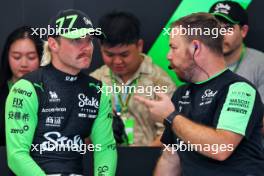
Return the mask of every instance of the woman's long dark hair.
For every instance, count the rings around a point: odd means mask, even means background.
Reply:
[[[5,43],[4,46],[1,59],[0,70],[1,71],[0,78],[0,90],[2,90],[3,86],[6,86],[8,80],[11,79],[12,75],[11,69],[9,63],[8,56],[9,58],[9,51],[12,44],[16,41],[20,39],[29,39],[34,43],[39,59],[41,59],[42,51],[42,43],[38,36],[36,35],[32,35],[33,31],[30,26],[23,26],[19,28],[18,28],[11,33],[7,38]]]

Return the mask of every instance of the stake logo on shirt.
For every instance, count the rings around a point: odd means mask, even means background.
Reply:
[[[78,95],[78,99],[80,100],[78,104],[80,106],[78,107],[90,106],[95,107],[97,110],[99,106],[99,103],[97,99],[93,97],[92,96],[90,100],[85,94],[81,93],[79,94]]]
[[[216,95],[218,92],[219,91],[214,91],[210,89],[206,89],[204,93],[201,97],[201,99],[202,99],[200,104],[199,105],[201,106],[209,104],[211,104],[213,99]]]
[[[59,147],[60,149],[64,149],[64,151],[67,147],[67,149],[72,148],[80,148],[81,145],[83,145],[83,142],[80,136],[81,135],[75,135],[72,139],[68,137],[64,136],[59,132],[53,131],[43,134],[45,135],[42,136],[47,140],[43,142],[42,142],[41,146],[42,146],[43,151],[53,151]]]

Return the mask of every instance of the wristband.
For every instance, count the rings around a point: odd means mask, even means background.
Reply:
[[[176,110],[174,111],[168,116],[164,119],[163,124],[166,126],[164,127],[171,128],[173,121],[176,116],[180,114],[181,113]]]

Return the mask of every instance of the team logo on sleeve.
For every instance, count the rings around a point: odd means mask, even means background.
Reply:
[[[23,128],[19,129],[17,128],[13,128],[11,129],[11,133],[16,134],[22,134],[27,131],[29,130],[29,126],[28,125],[24,125]]]
[[[238,99],[230,99],[229,105],[234,106],[245,108],[248,108],[249,106],[249,101]]]
[[[21,120],[25,122],[28,122],[29,120],[29,114],[27,113],[17,112],[9,111],[8,114],[8,119],[17,120]]]
[[[248,111],[247,111],[250,105],[250,100],[249,102],[251,95],[251,94],[246,92],[238,91],[233,91],[231,92],[234,97],[232,97],[229,101],[227,111],[238,113],[245,114],[247,114]]]
[[[98,173],[101,175],[105,175],[106,173],[106,171],[107,173],[109,169],[108,166],[105,165],[103,166],[98,167]]]
[[[247,98],[253,95],[249,94],[251,93],[240,91],[232,91],[231,94],[235,96],[237,96],[243,98]]]
[[[18,108],[22,108],[23,106],[23,99],[17,98],[13,98],[13,107]]]
[[[27,95],[25,96],[31,97],[32,94],[33,93],[19,88],[15,88],[11,91],[14,92],[16,94],[17,93],[23,95]]]

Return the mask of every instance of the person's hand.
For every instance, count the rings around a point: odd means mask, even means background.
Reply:
[[[148,109],[150,113],[152,119],[158,122],[160,122],[162,123],[165,118],[175,110],[175,108],[171,100],[166,94],[158,93],[157,94],[158,100],[150,100],[146,98],[139,96],[136,95],[134,96],[135,100],[136,100],[144,104]]]

